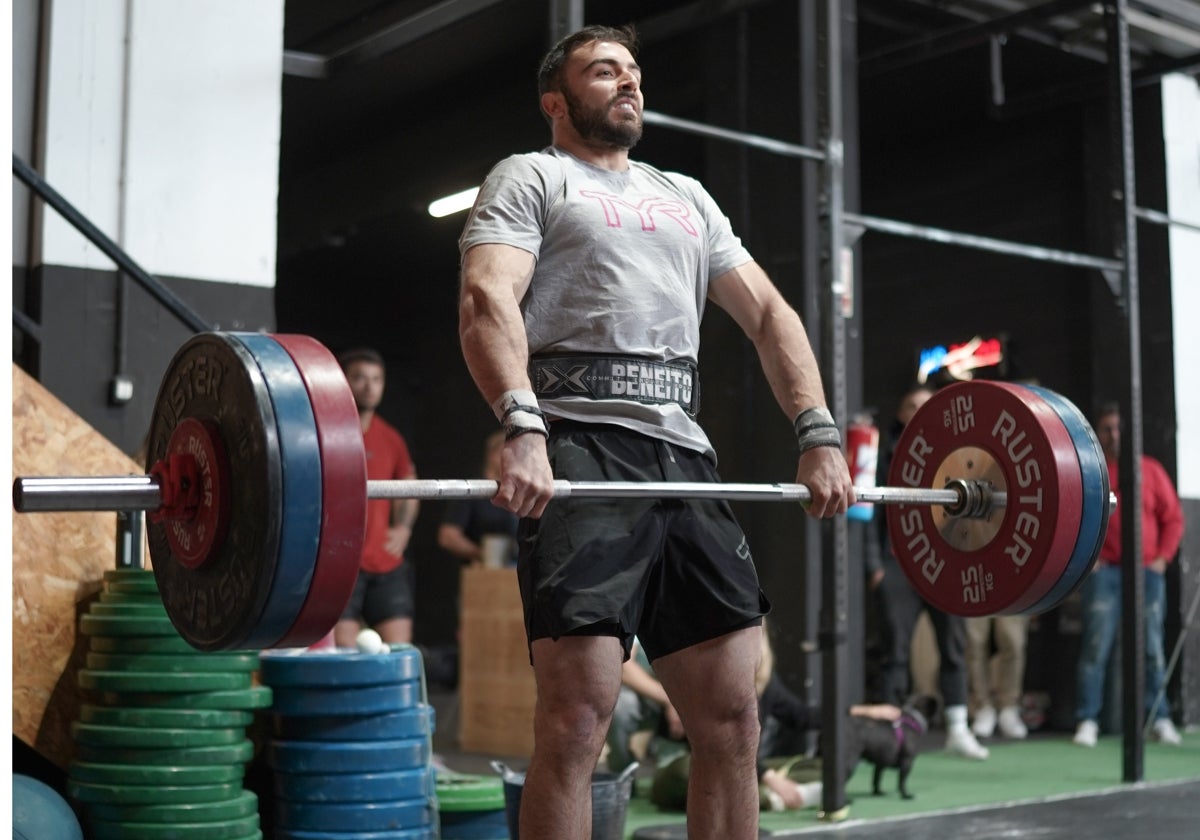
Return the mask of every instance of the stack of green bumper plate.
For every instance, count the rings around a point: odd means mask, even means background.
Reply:
[[[254,720],[254,711],[271,705],[271,689],[253,684],[259,662],[257,652],[204,653],[193,648],[178,634],[166,614],[151,571],[118,568],[105,573],[103,590],[81,621],[80,631],[89,641],[86,665],[77,678],[86,699],[72,728],[77,754],[69,768],[68,795],[78,804],[89,838],[132,840],[248,840],[261,837],[257,796],[242,788],[246,763],[254,757],[254,745],[245,731]]]

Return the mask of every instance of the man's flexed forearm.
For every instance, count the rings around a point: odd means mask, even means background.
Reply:
[[[501,475],[494,503],[520,516],[540,516],[551,496],[553,479],[546,453],[544,434],[522,433],[535,430],[537,416],[521,407],[537,408],[528,374],[528,345],[519,303],[528,288],[534,265],[533,254],[507,245],[477,245],[464,254],[459,309],[459,333],[464,359],[477,386],[506,429],[507,439],[501,459]]]

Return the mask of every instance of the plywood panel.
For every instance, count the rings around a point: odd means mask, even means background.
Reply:
[[[75,677],[84,657],[86,645],[77,636],[78,619],[99,590],[104,571],[115,566],[115,513],[21,514],[13,513],[13,616],[13,733],[63,768],[74,755],[69,726],[76,718],[80,702]],[[22,370],[13,365],[12,475],[112,475],[141,474],[143,470]]]
[[[533,716],[536,694],[533,672],[529,659],[520,597],[515,570],[469,567],[462,571],[462,622],[460,664],[460,749],[501,756],[527,757],[533,754]]]

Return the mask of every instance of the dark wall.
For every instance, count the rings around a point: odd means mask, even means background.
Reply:
[[[1137,226],[1138,244],[1138,293],[1140,312],[1140,363],[1142,378],[1144,451],[1166,463],[1173,478],[1176,455],[1176,428],[1171,277],[1167,229],[1161,225],[1139,222]],[[1090,416],[1103,402],[1122,398],[1123,369],[1129,350],[1126,329],[1126,310],[1121,295],[1106,284],[1094,284],[1091,309],[1093,402],[1080,404]],[[1135,91],[1134,125],[1135,133],[1137,206],[1163,210],[1166,206],[1165,157],[1161,138],[1162,117],[1160,89],[1156,86]],[[1093,213],[1089,221],[1089,239],[1100,244],[1107,241],[1112,224],[1113,201],[1104,193],[1104,182],[1097,178],[1087,184]],[[1105,165],[1104,111],[1097,103],[1085,110],[1088,144],[1084,153],[1099,166]]]
[[[132,455],[138,450],[147,432],[160,380],[175,352],[192,332],[133,281],[124,280],[124,291],[119,293],[117,273],[50,265],[31,270],[23,306],[40,326],[40,342],[17,340],[13,357],[34,373],[51,392],[124,451]],[[157,278],[216,329],[246,331],[270,330],[274,328],[272,289],[177,278]],[[133,399],[117,405],[109,400],[110,382],[120,372],[133,381]]]
[[[863,100],[863,213],[957,231],[1066,250],[1083,251],[1086,210],[1083,184],[1089,176],[1080,161],[1084,128],[1077,108],[1054,109],[1011,120],[994,119],[985,107],[981,55],[972,51],[940,61],[935,79],[926,81],[920,67],[910,88],[893,79],[871,81]],[[1076,400],[1085,395],[1088,382],[1077,374],[1089,366],[1088,288],[1099,279],[1091,271],[868,231],[862,245],[865,278],[864,305],[868,327],[864,336],[866,401],[890,420],[899,393],[915,376],[919,349],[968,340],[976,335],[1009,337],[1008,375],[1012,378],[1034,378]],[[885,121],[870,105],[879,99],[904,102],[910,109],[884,108],[891,112]]]

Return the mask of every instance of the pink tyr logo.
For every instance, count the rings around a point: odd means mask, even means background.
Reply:
[[[589,190],[580,190],[581,197],[597,199],[603,210],[606,223],[609,227],[622,227],[621,208],[631,211],[637,215],[642,231],[653,231],[657,229],[655,214],[673,219],[688,235],[699,237],[699,230],[689,221],[691,209],[685,204],[677,200],[656,197],[644,199],[636,204],[631,203],[616,195]]]

